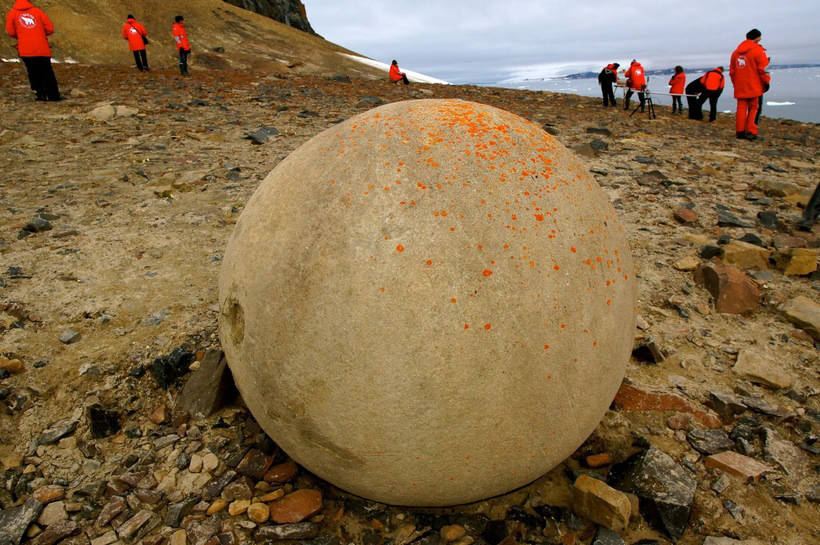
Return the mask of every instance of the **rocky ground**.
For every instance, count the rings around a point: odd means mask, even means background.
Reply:
[[[820,337],[817,272],[818,234],[794,228],[818,178],[817,125],[764,118],[761,141],[737,141],[729,115],[711,124],[682,119],[659,107],[657,120],[601,107],[598,100],[557,94],[463,86],[399,86],[346,78],[293,77],[244,72],[200,71],[185,80],[168,70],[142,74],[123,67],[59,66],[58,76],[67,101],[35,104],[20,65],[0,65],[0,158],[0,412],[0,543],[44,545],[133,543],[210,545],[294,539],[317,544],[557,543],[810,544],[820,540],[817,341]],[[452,96],[502,107],[534,121],[581,155],[614,203],[630,235],[640,281],[635,349],[623,386],[602,423],[570,459],[531,485],[498,498],[449,509],[409,509],[376,504],[344,493],[292,463],[262,431],[232,392],[217,338],[217,278],[223,249],[241,208],[264,177],[286,155],[321,130],[385,101]]]

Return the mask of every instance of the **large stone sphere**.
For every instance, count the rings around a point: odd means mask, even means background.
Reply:
[[[295,150],[270,173],[246,205],[228,244],[219,282],[221,342],[242,397],[263,429],[299,464],[346,491],[389,504],[432,506],[465,503],[504,493],[538,478],[572,453],[596,427],[622,381],[633,338],[636,286],[627,238],[606,195],[572,153],[534,124],[511,113],[485,105],[457,100],[416,100],[383,105],[326,130]]]

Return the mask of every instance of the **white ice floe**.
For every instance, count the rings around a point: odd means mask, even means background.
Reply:
[[[0,58],[0,59],[1,62],[18,63],[22,61],[18,58]]]
[[[420,73],[401,68],[411,82],[423,83],[444,84],[449,85],[449,82]],[[386,79],[389,69],[389,64],[363,57],[342,53],[339,54],[356,61],[370,66],[383,69],[385,73],[385,77]]]
[[[794,105],[797,103],[787,101],[783,102],[779,102],[767,101],[766,104],[768,106],[783,106]]]

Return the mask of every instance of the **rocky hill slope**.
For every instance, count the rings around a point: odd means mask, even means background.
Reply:
[[[224,0],[230,3],[237,6],[266,16],[285,24],[306,32],[314,33],[314,32],[308,20],[306,10],[304,4],[299,0]]]
[[[818,339],[820,335],[817,268],[818,232],[798,232],[794,226],[818,177],[818,126],[763,118],[761,141],[735,140],[732,119],[723,115],[713,124],[683,120],[660,106],[657,120],[601,107],[598,100],[567,95],[465,86],[391,85],[383,81],[201,69],[185,80],[171,69],[138,75],[131,67],[56,66],[66,102],[34,103],[20,65],[0,65],[0,205],[0,543],[103,545],[122,543],[215,545],[295,539],[314,544],[612,544],[805,545],[818,542]],[[226,241],[246,201],[269,171],[286,155],[320,131],[383,102],[428,97],[455,97],[499,106],[536,122],[581,156],[614,203],[630,237],[639,280],[635,349],[619,394],[595,433],[563,464],[529,486],[498,498],[452,509],[406,509],[377,504],[343,493],[290,462],[238,401],[206,379],[224,371],[217,338],[217,277]],[[582,474],[593,478],[583,487],[573,485]]]
[[[121,28],[129,12],[147,27],[150,42],[148,48],[149,63],[154,67],[174,66],[176,52],[171,35],[171,27],[175,14],[184,15],[193,51],[192,64],[212,68],[235,68],[270,73],[314,74],[327,75],[344,72],[354,77],[377,78],[386,77],[382,71],[358,63],[337,53],[354,53],[321,38],[220,0],[188,0],[183,3],[173,3],[162,0],[144,0],[138,3],[120,0],[43,0],[36,3],[43,8],[55,24],[56,31],[50,38],[54,58],[59,61],[72,59],[81,63],[132,65],[133,60],[127,44],[121,37]],[[15,58],[14,40],[5,35],[0,41],[0,57]]]

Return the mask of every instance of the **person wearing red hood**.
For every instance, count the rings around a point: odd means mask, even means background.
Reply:
[[[146,45],[148,43],[147,32],[144,26],[136,21],[133,15],[129,14],[125,23],[122,28],[122,38],[128,41],[131,52],[132,51],[137,69],[141,71],[150,71],[147,60]]]
[[[51,52],[47,37],[54,32],[54,25],[43,11],[33,6],[29,0],[16,0],[14,5],[7,15],[6,22],[6,31],[9,35],[17,40],[17,50],[26,68],[29,81],[38,101],[57,101],[62,100],[56,78],[51,63]]]
[[[752,29],[746,35],[746,40],[740,43],[731,56],[730,63],[730,75],[734,88],[734,96],[737,100],[736,127],[736,136],[740,139],[756,140],[758,132],[758,127],[755,121],[759,98],[769,86],[771,79],[769,74],[766,70],[769,61],[764,48],[759,43],[762,33],[757,29]]]
[[[645,105],[645,97],[646,81],[645,72],[642,66],[637,60],[633,59],[629,68],[624,74],[627,80],[627,84],[629,88],[625,96],[625,110],[629,110],[630,100],[633,92],[637,92],[640,103],[640,109],[643,113]]]
[[[184,17],[181,15],[176,15],[174,24],[172,26],[172,34],[178,51],[179,59],[179,66],[181,75],[186,76],[190,75],[188,71],[187,60],[191,52],[191,48],[188,39],[187,32],[184,25]]]
[[[679,65],[674,68],[675,72],[668,84],[670,88],[669,92],[672,96],[672,113],[677,113],[682,114],[683,106],[681,97],[685,91],[686,76],[682,66]]]
[[[704,89],[698,98],[698,106],[699,110],[708,99],[710,103],[710,109],[709,122],[715,121],[717,113],[717,103],[719,98],[723,91],[725,84],[725,79],[723,74],[724,68],[720,66],[703,75],[700,79]]]
[[[405,73],[400,71],[397,61],[393,60],[389,69],[389,77],[392,83],[396,83],[401,80],[406,86],[410,83]]]

